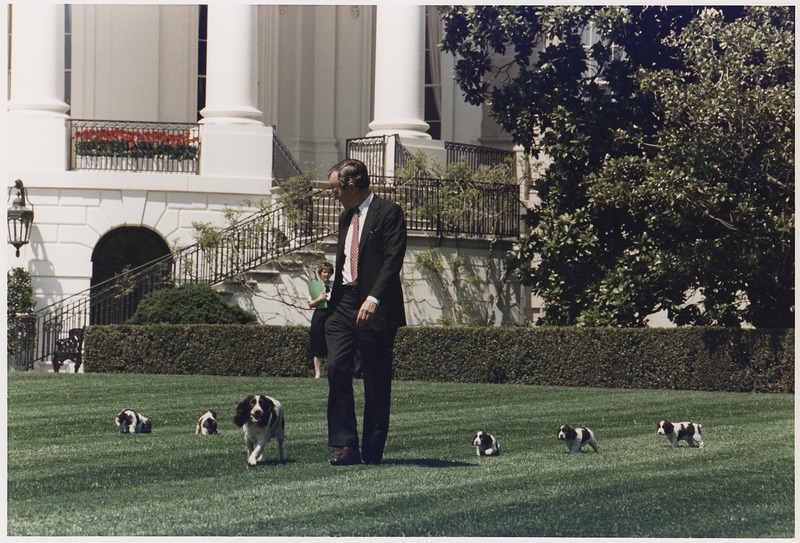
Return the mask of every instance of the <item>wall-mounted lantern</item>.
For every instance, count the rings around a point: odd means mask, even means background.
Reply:
[[[7,211],[8,235],[8,243],[16,247],[16,256],[20,257],[20,247],[28,243],[30,238],[30,229],[33,222],[34,214],[33,209],[26,206],[26,192],[22,180],[15,180],[15,186],[9,189],[9,198],[12,191],[16,189],[16,195]]]

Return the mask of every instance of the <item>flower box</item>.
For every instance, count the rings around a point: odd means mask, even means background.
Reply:
[[[176,130],[178,131],[116,128],[82,129],[73,135],[75,155],[75,168],[81,170],[148,171],[188,173],[196,173],[196,161],[199,154],[199,139],[194,128]]]

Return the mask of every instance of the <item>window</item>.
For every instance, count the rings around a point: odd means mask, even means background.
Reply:
[[[442,125],[441,110],[442,92],[440,58],[440,52],[437,45],[441,39],[441,21],[435,7],[429,5],[426,9],[425,56],[425,79],[424,110],[425,122],[429,124],[428,134],[435,140],[441,140]]]
[[[72,69],[71,61],[72,55],[72,6],[67,3],[64,7],[64,95],[64,102],[71,107],[71,91]]]
[[[206,79],[207,57],[207,35],[208,5],[199,5],[198,51],[198,64],[197,87],[197,118],[198,122],[202,118],[201,111],[205,106],[206,100]]]
[[[12,41],[12,27],[13,23],[12,12],[12,5],[9,3],[7,12],[8,18],[8,45],[7,49],[8,53],[7,64],[8,69],[7,74],[7,96],[10,97],[11,95],[11,74],[12,76],[11,67]]]

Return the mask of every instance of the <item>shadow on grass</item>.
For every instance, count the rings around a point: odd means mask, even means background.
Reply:
[[[478,464],[456,461],[450,461],[438,459],[409,459],[405,460],[401,459],[398,460],[384,459],[382,463],[384,465],[409,465],[432,468],[474,467]]]
[[[251,467],[270,466],[276,466],[293,464],[296,462],[291,459],[287,459],[283,461],[280,461],[276,459],[272,460],[264,460],[262,459],[257,462],[256,466],[251,466],[245,463],[245,466],[249,468]]]

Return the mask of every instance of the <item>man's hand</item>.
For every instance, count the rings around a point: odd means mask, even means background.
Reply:
[[[369,299],[365,300],[360,308],[356,317],[356,326],[365,326],[369,320],[374,314],[378,305],[376,304]]]

